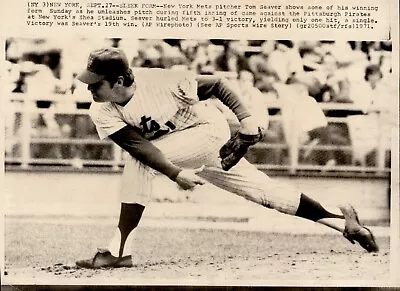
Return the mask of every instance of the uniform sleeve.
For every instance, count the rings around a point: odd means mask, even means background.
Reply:
[[[91,118],[95,125],[100,139],[104,139],[121,129],[128,124],[124,121],[121,117],[118,111],[109,103],[92,103],[90,110],[90,114]]]
[[[200,100],[206,100],[214,96],[220,100],[225,105],[234,112],[240,122],[244,118],[251,116],[251,114],[238,95],[229,85],[227,80],[216,77],[201,76],[197,78],[198,83],[197,88],[197,93]]]
[[[171,90],[176,98],[182,103],[187,104],[193,105],[199,101],[197,95],[197,83],[195,74],[192,72],[186,72],[188,71],[181,72],[177,71],[172,73],[173,80],[171,83]]]

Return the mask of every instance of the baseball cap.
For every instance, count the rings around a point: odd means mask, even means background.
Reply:
[[[89,56],[87,64],[87,68],[79,75],[78,75],[77,79],[84,83],[89,84],[93,84],[98,82],[108,75],[117,76],[123,75],[128,71],[129,67],[129,63],[127,58],[124,52],[120,49],[112,47],[108,47],[92,51]]]

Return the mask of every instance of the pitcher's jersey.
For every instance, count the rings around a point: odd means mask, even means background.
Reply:
[[[90,115],[95,125],[100,138],[103,139],[123,128],[128,124],[141,129],[143,136],[148,139],[154,139],[168,133],[189,127],[202,122],[201,118],[199,118],[191,106],[199,102],[197,95],[197,84],[194,73],[185,71],[185,72],[160,69],[141,69],[133,69],[135,78],[136,88],[133,98],[124,106],[121,106],[112,102],[99,103],[93,102],[90,109]]]

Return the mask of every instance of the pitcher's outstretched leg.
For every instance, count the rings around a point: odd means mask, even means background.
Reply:
[[[216,186],[225,190],[236,194],[256,203],[268,208],[274,209],[282,213],[299,217],[325,225],[340,232],[351,242],[357,241],[361,246],[369,252],[375,252],[379,250],[375,239],[371,231],[360,223],[358,216],[355,210],[352,206],[348,205],[337,207],[333,210],[325,208],[321,203],[302,193],[298,190],[286,183],[272,179],[245,160],[241,160],[240,163],[229,171],[225,171],[217,167],[208,168],[201,173],[201,176]]]

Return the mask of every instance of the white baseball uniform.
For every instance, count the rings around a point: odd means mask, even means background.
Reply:
[[[127,125],[131,125],[141,129],[143,136],[148,139],[174,164],[183,168],[197,168],[205,164],[205,169],[198,175],[216,186],[241,196],[249,200],[270,208],[289,214],[294,215],[300,202],[300,193],[295,189],[271,179],[244,159],[229,171],[222,170],[218,156],[220,147],[230,138],[229,126],[225,117],[216,107],[205,102],[200,102],[197,93],[197,83],[194,73],[181,72],[159,69],[136,69],[134,72],[136,88],[133,98],[124,106],[109,102],[103,103],[92,103],[90,114],[99,134],[100,138],[105,138],[121,129]],[[127,203],[138,203],[145,205],[149,202],[152,190],[152,180],[156,171],[131,156],[126,162],[122,179],[121,201]]]

